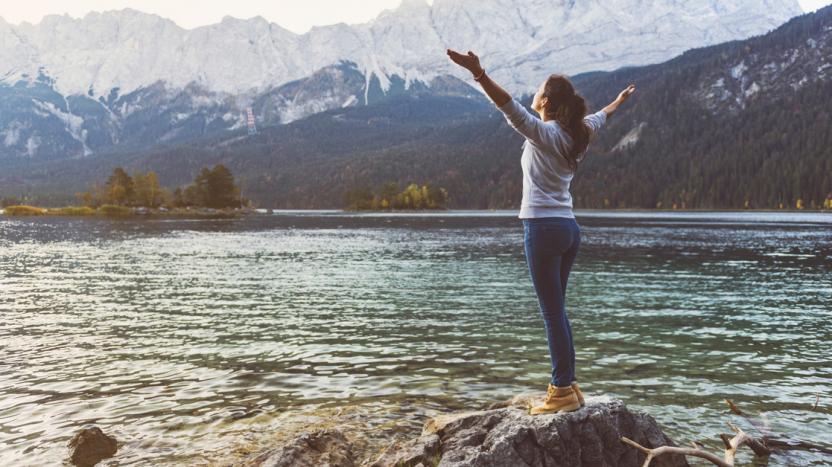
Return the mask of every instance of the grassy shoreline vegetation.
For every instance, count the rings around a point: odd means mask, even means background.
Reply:
[[[121,167],[117,167],[104,185],[93,184],[88,191],[75,194],[83,205],[47,208],[22,204],[13,199],[4,199],[2,205],[3,214],[7,216],[97,216],[113,218],[120,218],[137,216],[154,217],[234,218],[254,212],[250,200],[243,198],[230,170],[219,163],[211,169],[203,167],[192,184],[177,188],[172,192],[160,186],[155,172],[127,174]]]
[[[5,216],[54,216],[97,217],[119,218],[138,217],[156,218],[161,217],[168,218],[172,217],[193,218],[193,217],[214,219],[229,218],[236,218],[254,212],[251,208],[240,209],[236,208],[217,209],[209,208],[177,208],[169,209],[162,207],[155,209],[140,207],[132,207],[113,205],[103,205],[96,208],[85,206],[69,206],[53,208],[48,208],[26,205],[12,205],[0,209]]]

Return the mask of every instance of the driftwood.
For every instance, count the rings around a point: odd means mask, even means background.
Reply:
[[[763,423],[752,418],[743,412],[730,400],[726,399],[728,405],[731,412],[741,416],[759,431],[762,435],[760,442],[764,448],[769,451],[765,454],[759,453],[755,449],[755,454],[760,455],[767,455],[774,451],[793,450],[812,450],[828,454],[832,454],[832,450],[828,447],[809,442],[789,440],[782,439],[777,437],[772,433],[768,419],[763,416]],[[819,399],[819,394],[818,394],[812,410],[816,409]]]
[[[725,446],[725,452],[723,458],[705,450],[699,444],[692,442],[693,448],[665,446],[654,448],[647,448],[626,437],[621,437],[621,441],[645,453],[646,458],[642,467],[648,467],[653,459],[664,454],[678,454],[703,458],[720,467],[733,467],[736,454],[741,445],[746,445],[758,456],[768,456],[773,452],[785,450],[810,450],[817,451],[827,454],[832,454],[832,449],[812,443],[800,441],[788,441],[776,438],[772,434],[768,420],[763,417],[763,422],[758,421],[744,413],[731,400],[725,399],[731,412],[741,416],[763,435],[757,439],[730,422],[726,422],[736,434],[732,437],[726,434],[719,435]],[[812,409],[816,409],[819,399],[819,395]]]

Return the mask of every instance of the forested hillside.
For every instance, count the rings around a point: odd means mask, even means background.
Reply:
[[[573,188],[579,205],[587,207],[739,208],[768,208],[820,207],[832,194],[832,26],[832,7],[800,17],[764,37],[691,51],[674,60],[661,65],[579,77],[575,82],[597,104],[631,80],[640,84],[640,92],[629,109],[614,118],[596,142],[593,155],[581,169]]]

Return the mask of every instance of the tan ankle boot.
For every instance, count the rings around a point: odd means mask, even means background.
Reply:
[[[547,395],[542,405],[537,406],[530,408],[530,414],[534,415],[537,414],[572,411],[580,408],[580,404],[571,386],[563,388],[557,387],[549,383],[547,391]]]
[[[585,401],[582,393],[580,390],[576,381],[575,381],[571,383],[571,387],[575,393],[581,407],[585,406]]]

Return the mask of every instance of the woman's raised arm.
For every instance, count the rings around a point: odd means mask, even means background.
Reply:
[[[498,107],[502,107],[512,99],[509,93],[490,79],[481,66],[479,61],[479,57],[469,50],[466,56],[451,49],[447,49],[447,54],[453,62],[466,69],[472,73],[475,80],[480,84],[487,95]]]
[[[618,108],[621,104],[625,102],[635,91],[635,84],[631,84],[620,93],[614,101],[602,109],[606,115],[607,118],[611,116]]]
[[[538,146],[547,147],[552,145],[551,126],[547,127],[542,120],[533,115],[515,100],[511,96],[511,95],[487,76],[484,69],[480,66],[479,59],[473,52],[469,51],[467,55],[460,54],[448,48],[447,52],[452,61],[472,72],[474,78],[482,87],[488,96],[505,116],[507,122],[519,133]]]

